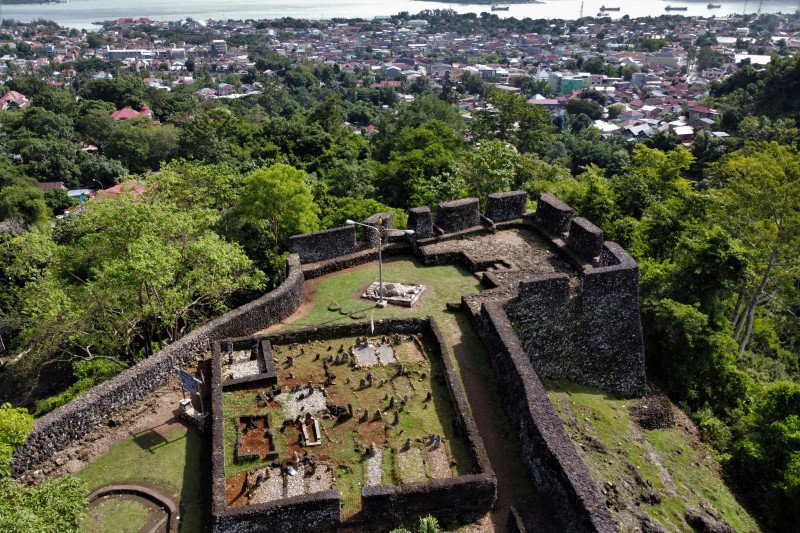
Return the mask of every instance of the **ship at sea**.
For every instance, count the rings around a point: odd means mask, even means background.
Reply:
[[[611,11],[620,11],[621,8],[619,7],[607,7],[604,5],[600,7],[600,11],[602,12]]]
[[[721,8],[721,4],[716,4],[710,3],[705,6],[709,9]]]
[[[675,6],[667,5],[665,8],[666,11],[687,11],[689,7],[683,6]]]
[[[491,6],[491,11],[507,11],[509,10],[509,6],[502,6],[494,4],[494,5]]]

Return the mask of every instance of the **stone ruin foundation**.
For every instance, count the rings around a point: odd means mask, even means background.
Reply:
[[[409,285],[391,282],[383,282],[383,288],[384,300],[390,304],[407,307],[412,307],[420,298],[426,289],[424,284]],[[373,282],[362,295],[363,298],[375,301],[380,300],[379,292],[380,286],[380,282]]]

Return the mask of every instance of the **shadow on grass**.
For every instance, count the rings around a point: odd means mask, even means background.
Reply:
[[[186,450],[179,512],[181,518],[179,530],[182,533],[197,533],[211,530],[211,488],[212,484],[211,465],[211,449],[210,440],[193,428],[188,428],[186,435]]]
[[[155,453],[155,450],[170,443],[186,438],[185,436],[178,437],[177,439],[169,440],[165,437],[151,428],[141,432],[133,434],[133,442],[142,449],[151,453]]]

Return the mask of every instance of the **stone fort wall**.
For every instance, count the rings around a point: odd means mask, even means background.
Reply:
[[[287,277],[278,288],[201,326],[157,353],[35,421],[33,429],[26,442],[14,452],[13,467],[15,475],[19,475],[81,438],[120,409],[138,400],[166,383],[176,372],[175,367],[193,360],[210,349],[210,341],[217,338],[249,335],[276,323],[290,315],[300,304],[304,295],[304,278],[299,257],[291,254],[287,261]]]
[[[585,219],[571,219],[571,208],[542,194],[534,218],[534,225],[548,236],[548,229],[569,227],[566,239],[549,235],[552,245],[577,263],[580,268],[580,286],[575,294],[571,293],[569,279],[566,274],[536,276],[522,281],[519,286],[518,297],[505,306],[511,321],[517,328],[523,346],[538,374],[553,379],[562,379],[597,387],[622,396],[637,396],[643,394],[646,380],[643,338],[640,315],[638,264],[620,245],[603,240],[603,231]]]
[[[484,303],[479,316],[473,316],[473,322],[481,338],[498,380],[498,388],[507,412],[522,447],[522,460],[534,480],[537,490],[543,492],[553,507],[552,519],[559,524],[555,529],[551,522],[548,529],[570,532],[596,531],[601,532],[617,531],[612,518],[586,467],[580,458],[557,413],[551,404],[534,367],[518,339],[500,301]],[[536,531],[535,525],[522,522],[523,530]]]

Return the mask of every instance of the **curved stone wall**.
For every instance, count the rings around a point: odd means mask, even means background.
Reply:
[[[225,337],[238,337],[250,335],[282,320],[295,311],[301,303],[305,292],[304,277],[298,255],[290,255],[287,261],[287,277],[278,288],[201,326],[157,353],[37,420],[27,442],[15,451],[13,463],[14,474],[18,476],[79,439],[110,417],[117,410],[130,404],[166,383],[175,373],[175,367],[191,360],[210,349],[210,340]]]

